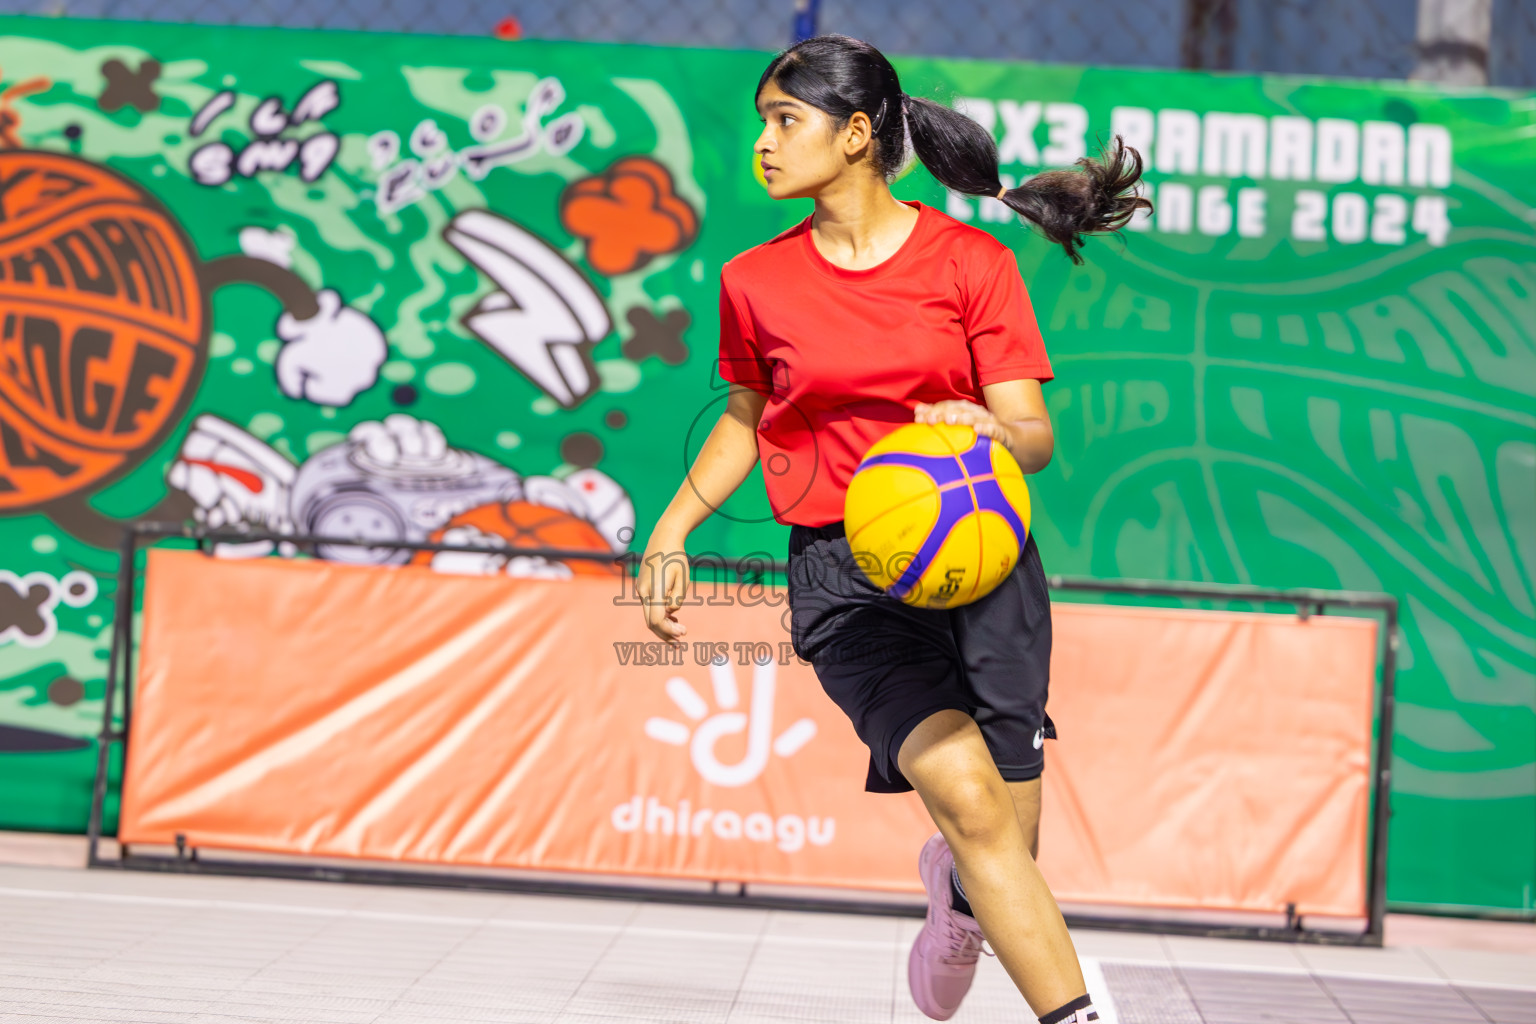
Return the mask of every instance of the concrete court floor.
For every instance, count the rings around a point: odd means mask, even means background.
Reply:
[[[918,920],[335,884],[83,870],[78,839],[0,834],[0,1022],[314,1022],[318,1024],[386,1024],[496,1021],[523,1024],[921,1022],[906,990],[906,955]],[[1536,1024],[1536,926],[1393,916],[1386,949],[1345,949],[1078,930],[1073,934],[1105,1024],[1297,1024],[1454,1022]],[[983,958],[973,991],[954,1020],[959,1024],[1034,1020],[994,959]]]

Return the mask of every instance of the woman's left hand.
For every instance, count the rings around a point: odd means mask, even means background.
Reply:
[[[970,425],[978,435],[988,437],[1007,446],[1008,436],[1006,426],[985,407],[966,400],[946,400],[935,403],[918,403],[915,408],[915,423]]]

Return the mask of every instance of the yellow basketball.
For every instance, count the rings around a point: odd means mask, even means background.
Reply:
[[[911,606],[940,609],[962,605],[982,598],[1006,578],[1019,561],[1030,523],[1030,497],[1021,469],[1007,450],[967,426],[911,423],[898,428],[870,448],[852,478],[845,498],[845,527],[855,561],[873,583]]]

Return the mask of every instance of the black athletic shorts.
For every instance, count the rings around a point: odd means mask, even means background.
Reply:
[[[1011,782],[1040,777],[1044,765],[1043,739],[1056,737],[1055,728],[1045,711],[1052,635],[1046,583],[1034,537],[1030,535],[1020,560],[1008,578],[979,601],[949,609],[921,609],[904,604],[872,583],[854,562],[842,522],[819,527],[793,526],[790,537],[787,587],[793,647],[798,657],[811,663],[828,695],[841,707],[872,754],[866,788],[870,792],[905,792],[913,789],[897,768],[897,753],[910,732],[927,717],[946,709],[960,710],[975,718],[1003,778]]]

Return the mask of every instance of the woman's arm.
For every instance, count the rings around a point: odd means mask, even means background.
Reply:
[[[706,439],[685,480],[659,519],[652,535],[682,541],[728,499],[748,476],[758,460],[757,428],[767,402],[767,396],[745,387],[733,386],[725,409]]]
[[[675,641],[687,631],[675,616],[686,594],[690,574],[684,546],[688,535],[731,496],[752,471],[758,459],[757,431],[768,397],[747,387],[732,387],[726,408],[707,437],[686,478],[656,524],[648,540],[641,563],[639,588],[648,628],[664,640]]]
[[[982,389],[985,406],[962,400],[948,400],[930,404],[922,402],[915,407],[915,423],[946,423],[971,425],[979,435],[987,436],[1000,443],[1011,453],[1025,474],[1038,472],[1049,464],[1054,451],[1054,436],[1040,383],[1033,379],[1019,379],[984,385]]]

